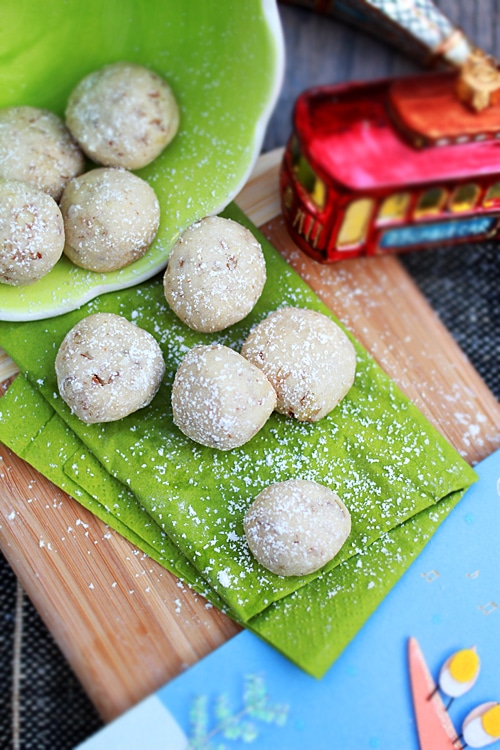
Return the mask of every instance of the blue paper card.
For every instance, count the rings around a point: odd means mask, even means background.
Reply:
[[[448,715],[459,736],[464,718],[474,707],[487,701],[500,701],[500,450],[475,467],[480,478],[436,532],[430,542],[322,680],[310,677],[247,630],[243,632],[78,747],[82,750],[128,749],[143,747],[152,750],[248,750],[249,745],[264,750],[303,750],[307,748],[323,750],[419,750],[407,655],[409,638],[416,638],[435,682],[444,661],[458,650],[475,647],[481,661],[480,675],[472,688],[449,706]],[[442,750],[439,745],[424,750]]]

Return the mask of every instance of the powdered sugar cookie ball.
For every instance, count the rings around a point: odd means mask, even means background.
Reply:
[[[61,256],[64,248],[64,229],[62,216],[59,208],[51,196],[29,184],[12,180],[0,180],[0,282],[16,286],[28,285],[37,281],[50,272]]]
[[[158,390],[165,371],[165,366],[160,347],[152,335],[118,315],[109,313],[96,313],[83,319],[68,332],[57,353],[55,364],[59,393],[74,414],[87,424],[116,421],[148,405]]]
[[[182,235],[172,250],[164,278],[165,295],[168,303],[177,316],[191,328],[201,332],[212,332],[221,330],[243,319],[253,308],[261,294],[266,280],[266,268],[261,246],[249,230],[232,220],[219,217],[207,217],[189,227]]]
[[[28,106],[0,109],[0,177],[28,182],[46,192],[58,201],[65,185],[71,178],[82,173],[84,169],[84,156],[61,119],[49,111]]]
[[[87,155],[96,162],[107,166],[124,167],[128,169],[138,169],[152,162],[175,136],[179,123],[179,110],[170,86],[157,74],[140,65],[120,62],[105,67],[88,75],[75,88],[69,98],[66,113],[66,122],[73,136]]]
[[[64,190],[60,205],[64,220],[66,237],[65,254],[79,267],[98,272],[107,272],[123,268],[143,256],[153,241],[158,230],[160,218],[159,202],[153,189],[141,178],[123,169],[98,168],[70,181]]]
[[[232,349],[218,344],[194,347],[183,357],[175,376],[172,392],[173,421],[185,435],[203,445],[222,450],[229,450],[240,446],[247,442],[261,429],[274,409],[276,401],[274,390],[262,373]]]
[[[307,309],[289,307],[276,310],[253,329],[242,347],[241,354],[266,374],[277,394],[277,411],[302,421],[316,422],[333,410],[346,394],[354,382],[356,363],[356,357],[354,347],[344,332],[329,318],[315,311]]]
[[[257,560],[271,572],[284,576],[302,576],[320,569],[338,553],[350,533],[351,523],[349,511],[339,497],[330,489],[320,484],[305,480],[290,480],[270,485],[257,496],[244,517],[245,534],[251,551]]]

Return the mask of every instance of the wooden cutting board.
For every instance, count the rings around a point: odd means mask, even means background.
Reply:
[[[0,547],[103,718],[111,720],[237,633],[239,629],[233,622],[181,585],[174,577],[129,544],[4,447],[0,445]],[[476,463],[500,446],[500,406],[431,309],[395,256],[356,260],[324,267],[307,258],[290,240],[279,214],[278,169],[282,151],[276,151],[261,157],[246,187],[236,201],[333,311],[344,322],[411,399],[469,462]],[[16,374],[15,366],[0,349],[0,383]]]

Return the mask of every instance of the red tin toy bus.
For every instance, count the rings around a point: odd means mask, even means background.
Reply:
[[[365,255],[404,251],[497,237],[500,225],[500,105],[493,96],[489,107],[480,112],[474,111],[457,97],[457,73],[439,73],[374,82],[308,89],[296,101],[293,119],[293,132],[285,151],[280,177],[283,214],[289,231],[298,246],[318,261],[329,262]]]

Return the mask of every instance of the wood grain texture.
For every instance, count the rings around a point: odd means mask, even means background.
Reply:
[[[105,720],[112,719],[226,641],[240,629],[233,622],[188,590],[171,574],[131,545],[4,447],[0,447],[0,547],[97,709]]]
[[[4,447],[0,447],[0,547],[104,720],[111,720],[239,631],[233,622],[184,587],[175,578],[103,524]],[[321,266],[310,260],[293,245],[276,213],[279,209],[277,176],[281,150],[261,158],[248,184],[236,200],[290,262],[438,428],[470,462],[476,462],[500,446],[500,406],[425,301],[395,257],[344,262],[334,266]],[[12,376],[16,369],[6,355],[0,355],[0,381]]]

